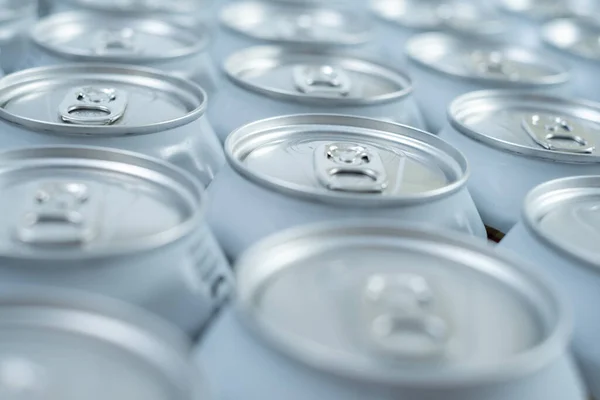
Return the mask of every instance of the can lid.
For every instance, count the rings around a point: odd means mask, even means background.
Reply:
[[[547,182],[533,189],[526,198],[525,202],[524,215],[527,226],[552,247],[575,258],[579,261],[594,267],[600,273],[600,250],[598,246],[600,239],[600,176],[583,176],[559,179]]]
[[[197,227],[202,217],[204,204],[202,190],[191,176],[165,162],[133,153],[94,147],[65,146],[29,148],[0,153],[1,198],[0,205],[5,212],[0,225],[0,256],[21,259],[81,259],[111,256],[155,249],[173,242],[188,234]]]
[[[545,43],[550,46],[561,51],[592,61],[596,63],[600,63],[600,25],[590,19],[581,17],[577,18],[573,17],[553,20],[542,27],[542,37]]]
[[[184,336],[156,318],[126,304],[86,293],[57,291],[38,287],[4,287],[0,293],[0,399],[71,400],[126,400],[137,399],[160,400],[195,400],[200,391],[188,355],[191,347]]]
[[[221,22],[227,27],[237,32],[257,39],[290,44],[343,45],[353,45],[365,43],[370,39],[372,32],[372,25],[367,17],[353,12],[307,4],[287,5],[257,1],[240,1],[226,5],[222,10],[220,16]]]
[[[206,9],[207,5],[211,4],[212,0],[179,0],[175,1],[171,0],[66,0],[80,7],[98,11],[107,11],[117,13],[133,13],[137,15],[147,13],[161,13],[174,14],[197,13],[201,10]]]
[[[471,38],[443,33],[423,33],[415,36],[408,41],[406,48],[406,52],[410,60],[424,67],[442,74],[473,80],[486,84],[497,84],[514,87],[552,85],[562,84],[570,79],[569,69],[552,56],[529,49],[517,47],[479,38]]]
[[[600,163],[600,104],[583,100],[562,98],[522,91],[502,90],[474,91],[459,97],[452,102],[449,108],[450,123],[459,132],[493,147],[525,155],[557,161],[581,163]]]
[[[541,21],[550,19],[569,15],[574,12],[572,1],[560,0],[500,0],[499,4],[502,9],[508,12],[520,15],[528,19]]]
[[[564,351],[568,341],[570,319],[561,300],[542,278],[512,258],[500,255],[490,246],[466,238],[387,223],[357,221],[347,223],[312,226],[290,230],[262,241],[242,256],[237,265],[237,306],[245,322],[277,349],[315,368],[370,381],[404,385],[457,386],[489,379],[500,380],[522,375],[544,366]]]
[[[126,65],[80,63],[30,69],[12,74],[0,79],[0,118],[34,130],[52,134],[113,136],[155,133],[190,123],[204,115],[207,97],[203,89],[194,83],[156,70]]]
[[[346,53],[331,49],[305,48],[301,49],[278,46],[259,46],[242,50],[233,54],[225,61],[224,68],[230,79],[239,86],[272,97],[311,104],[346,105],[370,104],[391,101],[408,96],[412,91],[412,83],[408,77],[401,72],[370,60],[350,55]]]
[[[73,61],[129,63],[131,64],[169,61],[199,53],[209,44],[208,32],[200,26],[191,29],[156,19],[123,15],[101,14],[86,12],[70,12],[55,14],[43,19],[34,26],[31,35],[34,43],[47,51]]]
[[[377,206],[386,204],[395,205],[427,201],[455,192],[465,185],[468,175],[467,161],[460,152],[434,135],[406,126],[372,119],[328,114],[306,114],[277,117],[252,123],[233,132],[226,140],[225,151],[231,165],[245,177],[262,185],[293,195],[325,202],[355,206],[364,205]]]

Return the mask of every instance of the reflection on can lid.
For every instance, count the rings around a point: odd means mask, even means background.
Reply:
[[[5,211],[0,232],[0,254],[5,257],[55,259],[97,257],[146,250],[169,244],[188,234],[199,222],[203,208],[202,192],[193,179],[164,162],[131,153],[99,148],[67,146],[31,148],[0,153],[0,174],[3,178],[1,206]]]
[[[125,304],[85,293],[18,287],[3,287],[0,296],[0,398],[5,399],[26,399],[99,400],[103,399],[120,400],[142,399],[153,400],[194,400],[198,394],[192,383],[199,379],[188,360],[190,345],[184,336],[157,319]]]
[[[568,317],[559,299],[533,274],[514,260],[500,256],[490,247],[453,236],[408,227],[400,228],[392,224],[356,222],[313,226],[291,230],[263,241],[247,252],[237,263],[237,305],[249,324],[274,346],[313,367],[373,381],[410,385],[435,384],[460,385],[485,378],[502,379],[511,374],[521,374],[533,364],[550,360],[567,343]]]
[[[543,26],[542,35],[545,42],[552,47],[573,55],[577,56],[600,63],[600,25],[597,23],[585,18],[565,18],[552,21]]]
[[[538,86],[564,84],[570,77],[569,70],[557,60],[551,56],[529,49],[500,44],[493,41],[461,37],[443,33],[424,33],[411,38],[407,44],[406,51],[410,60],[422,66],[443,74],[473,80],[487,84],[518,87],[525,85],[533,85]]]
[[[568,0],[501,0],[500,3],[501,8],[509,12],[517,14],[532,20],[546,20],[569,15],[573,13],[573,2]]]
[[[167,61],[196,54],[202,51],[208,45],[208,33],[199,26],[194,30],[156,19],[130,16],[97,14],[86,12],[58,13],[40,21],[33,29],[32,36],[34,43],[45,50],[75,61],[95,61],[133,63],[157,61]]]
[[[82,63],[25,70],[0,79],[0,118],[23,126],[30,129],[57,134],[96,135],[108,136],[115,135],[131,135],[153,133],[184,125],[203,116],[206,106],[206,94],[197,84],[153,69],[140,68],[126,65],[96,64],[86,64]]]
[[[600,268],[600,249],[597,245],[600,241],[600,176],[583,176],[560,179],[545,183],[532,190],[528,195],[525,202],[525,216],[528,226],[538,235],[547,241],[551,246],[567,253],[579,260]]]
[[[227,5],[222,9],[220,19],[225,26],[242,34],[258,39],[286,43],[326,45],[352,45],[366,43],[370,38],[372,28],[369,20],[364,16],[347,11],[308,5],[288,6],[256,1],[239,1]]]
[[[600,104],[582,100],[566,99],[521,91],[499,90],[473,92],[459,97],[450,105],[450,122],[460,132],[488,145],[524,155],[549,159],[555,161],[582,163],[600,163]]]
[[[437,137],[412,128],[372,119],[335,115],[306,114],[273,118],[253,123],[239,129],[229,136],[225,145],[226,154],[233,167],[248,178],[261,184],[290,194],[317,200],[354,205],[369,205],[398,204],[425,201],[452,193],[464,186],[468,175],[466,160],[461,153]]]
[[[297,49],[280,46],[260,46],[242,50],[231,55],[225,62],[224,68],[230,79],[242,87],[269,96],[312,104],[316,102],[332,105],[353,105],[370,104],[391,101],[408,96],[412,90],[412,84],[409,78],[399,71],[366,59],[358,58],[340,51],[311,48]]]
[[[92,10],[107,11],[118,13],[124,12],[137,14],[152,13],[165,13],[169,14],[178,13],[196,13],[201,10],[205,9],[208,4],[216,0],[179,0],[175,1],[171,0],[66,0],[79,7],[87,8]]]

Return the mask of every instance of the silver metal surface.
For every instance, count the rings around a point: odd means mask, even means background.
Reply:
[[[464,187],[469,174],[466,161],[460,153],[446,143],[434,136],[413,128],[377,120],[337,115],[308,114],[273,118],[246,125],[231,134],[225,144],[225,151],[230,163],[239,173],[261,185],[298,196],[336,203],[357,204],[404,204],[420,202],[446,196]]]
[[[475,39],[467,39],[443,33],[424,33],[408,41],[406,50],[409,60],[416,63],[420,66],[447,76],[485,82],[494,82],[513,87],[555,85],[566,82],[569,78],[568,68],[551,56],[529,49],[505,45],[491,41],[486,41]]]
[[[546,20],[569,15],[575,12],[574,2],[570,0],[500,0],[499,2],[500,8],[506,11],[530,20]]]
[[[555,49],[575,57],[579,57],[594,63],[600,66],[600,26],[590,19],[583,17],[572,17],[553,20],[545,24],[542,30],[542,37],[545,43]]]
[[[556,161],[580,163],[600,163],[600,104],[580,100],[535,94],[523,91],[493,90],[473,92],[459,97],[449,106],[450,122],[455,129],[468,136],[489,146],[528,156],[543,158]]]

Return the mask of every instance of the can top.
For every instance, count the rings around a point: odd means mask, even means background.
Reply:
[[[399,71],[367,59],[360,58],[332,49],[303,48],[299,49],[280,46],[261,46],[244,49],[233,54],[223,63],[226,73],[234,83],[246,89],[271,97],[312,104],[349,105],[373,104],[395,100],[408,96],[412,91],[412,83],[406,75]]]
[[[514,14],[519,15],[527,19],[537,21],[541,21],[564,16],[571,15],[574,11],[570,1],[562,0],[500,0],[499,4],[501,9]]]
[[[452,102],[449,108],[450,124],[461,133],[493,147],[528,156],[564,162],[587,163],[600,163],[600,104],[588,101],[556,97],[523,91],[501,90],[471,92],[459,97]]]
[[[72,146],[56,147],[49,146],[8,151],[0,154],[1,197],[0,205],[4,211],[0,226],[0,256],[7,258],[45,260],[82,259],[112,256],[152,250],[170,244],[191,233],[201,222],[204,204],[202,190],[191,176],[165,162],[133,153],[101,148]]]
[[[0,118],[32,130],[61,135],[112,136],[135,135],[159,132],[187,124],[203,116],[206,108],[207,96],[203,89],[194,83],[153,69],[123,65],[82,63],[29,69],[0,78]]]
[[[77,400],[127,400],[136,399],[159,400],[196,400],[202,389],[188,356],[191,346],[184,336],[156,318],[126,304],[86,293],[57,291],[36,287],[3,287],[0,297],[0,397],[4,399]]]
[[[74,61],[127,63],[131,64],[168,61],[197,54],[207,47],[209,40],[207,31],[200,26],[190,29],[171,23],[156,19],[124,15],[100,14],[88,12],[70,12],[55,14],[41,20],[34,27],[31,34],[34,43],[45,50],[66,59]]]
[[[600,272],[600,250],[598,246],[600,238],[600,176],[583,176],[559,179],[547,182],[533,189],[526,198],[524,212],[526,224],[535,234],[551,247],[587,265],[593,266],[596,272]]]
[[[567,346],[570,319],[562,301],[545,281],[517,261],[499,254],[492,247],[468,238],[389,223],[356,221],[296,228],[264,240],[245,253],[237,263],[237,307],[246,323],[278,350],[315,368],[364,380],[395,385],[458,386],[486,380],[501,380],[530,373],[555,359]]]
[[[207,5],[211,4],[212,0],[179,0],[175,1],[171,0],[65,0],[70,2],[78,7],[96,11],[107,11],[117,13],[132,13],[136,14],[153,13],[179,14],[192,13],[196,14],[201,10],[205,10]]]
[[[436,72],[455,77],[465,78],[489,85],[493,84],[514,87],[552,85],[562,84],[568,81],[570,77],[569,70],[552,56],[529,49],[503,44],[489,40],[470,38],[443,33],[424,33],[415,36],[409,40],[406,46],[406,50],[409,60]]]
[[[573,17],[554,20],[544,25],[542,32],[542,36],[545,43],[550,46],[561,51],[592,61],[595,63],[600,63],[600,26],[598,23],[586,18],[578,17],[580,18]]]
[[[372,119],[330,114],[306,114],[277,117],[252,123],[233,132],[226,140],[225,151],[230,164],[245,177],[261,185],[292,195],[324,202],[354,206],[373,206],[411,204],[436,199],[459,190],[465,185],[468,175],[467,161],[460,152],[434,135],[409,127]]]
[[[372,25],[366,16],[351,12],[332,8],[327,8],[309,4],[287,5],[257,1],[240,1],[228,4],[222,10],[220,16],[221,22],[228,28],[250,37],[261,40],[290,44],[341,45],[355,45],[365,43],[371,38],[372,30]]]

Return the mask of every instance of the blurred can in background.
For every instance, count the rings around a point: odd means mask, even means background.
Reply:
[[[136,65],[160,69],[170,74],[193,80],[200,84],[209,94],[217,89],[218,72],[209,53],[210,38],[207,28],[190,29],[157,19],[106,13],[73,12],[55,14],[42,20],[36,24],[31,33],[32,41],[31,50],[24,62],[23,68],[79,62],[100,62]]]
[[[102,148],[69,146],[63,147],[48,146],[23,149],[0,153],[0,175],[3,181],[1,204],[4,211],[1,221],[5,234],[0,238],[0,275],[3,285],[28,284],[79,289],[120,299],[143,307],[170,321],[189,333],[194,333],[204,325],[215,310],[228,298],[231,281],[230,267],[207,225],[204,215],[205,198],[200,187],[192,177],[164,162],[132,153]]]
[[[541,276],[529,270],[517,259],[497,254],[492,247],[448,234],[373,222],[306,226],[270,237],[247,252],[236,265],[237,295],[234,309],[225,310],[206,333],[195,354],[198,363],[203,366],[217,394],[227,399],[277,399],[466,400],[535,400],[584,399],[580,379],[569,354],[570,316],[562,300]]]
[[[37,17],[37,4],[36,0],[0,0],[0,65],[5,73],[10,73],[18,69],[20,61],[28,55],[28,39],[29,31],[36,21]]]
[[[596,101],[600,101],[600,83],[598,78],[600,74],[600,20],[595,22],[590,19],[582,17],[578,18],[570,18],[558,19],[545,24],[543,30],[543,38],[547,48],[572,68],[572,79],[576,95]]]
[[[407,53],[409,61],[409,71],[414,81],[416,99],[424,115],[426,124],[432,132],[437,133],[446,123],[448,105],[459,95],[472,91],[486,89],[520,89],[548,94],[566,95],[570,93],[569,81],[570,77],[569,69],[556,59],[546,54],[525,48],[502,44],[492,41],[484,41],[440,33],[426,33],[414,37],[407,43]]]
[[[211,399],[211,391],[204,380],[202,372],[190,357],[191,344],[182,334],[164,322],[138,309],[114,300],[91,295],[87,292],[56,290],[28,287],[0,287],[0,399],[52,399],[75,400],[83,398],[90,400],[110,399],[115,400],[147,399],[158,400],[186,400]]]
[[[200,87],[192,82],[171,76],[157,70],[120,65],[82,63],[31,69],[10,75],[0,80],[0,149],[51,144],[79,144],[111,147],[139,152],[171,162],[185,169],[192,174],[204,185],[208,185],[225,161],[223,150],[205,115],[207,101],[206,94]]]
[[[439,135],[465,154],[472,168],[469,189],[486,225],[505,233],[518,221],[523,201],[527,193],[536,186],[548,180],[575,175],[600,175],[600,104],[579,100],[547,96],[523,91],[498,91],[473,92],[457,98],[451,105],[449,111],[449,121]]]
[[[460,152],[435,136],[412,128],[378,120],[330,114],[306,114],[279,117],[256,122],[243,127],[231,134],[226,141],[225,150],[229,163],[209,187],[209,206],[207,215],[212,228],[228,256],[234,259],[247,247],[269,234],[310,221],[336,220],[352,218],[381,218],[401,223],[411,221],[462,231],[482,238],[486,237],[484,227],[466,186],[469,173],[466,160]]]
[[[578,360],[590,390],[595,398],[600,398],[600,348],[596,345],[600,323],[596,305],[600,303],[600,253],[598,245],[600,241],[600,176],[587,176],[566,178],[552,181],[542,184],[530,192],[526,199],[521,220],[500,244],[500,248],[516,252],[535,263],[540,271],[556,280],[565,294],[569,296],[574,306],[576,324],[573,343],[574,352]]]
[[[420,128],[424,127],[420,112],[412,95],[412,82],[403,72],[371,60],[335,50],[319,49],[296,49],[279,46],[259,46],[236,52],[225,61],[224,69],[227,76],[220,91],[212,97],[209,116],[221,141],[234,130],[253,121],[281,115],[301,113],[333,113],[384,119]]]

